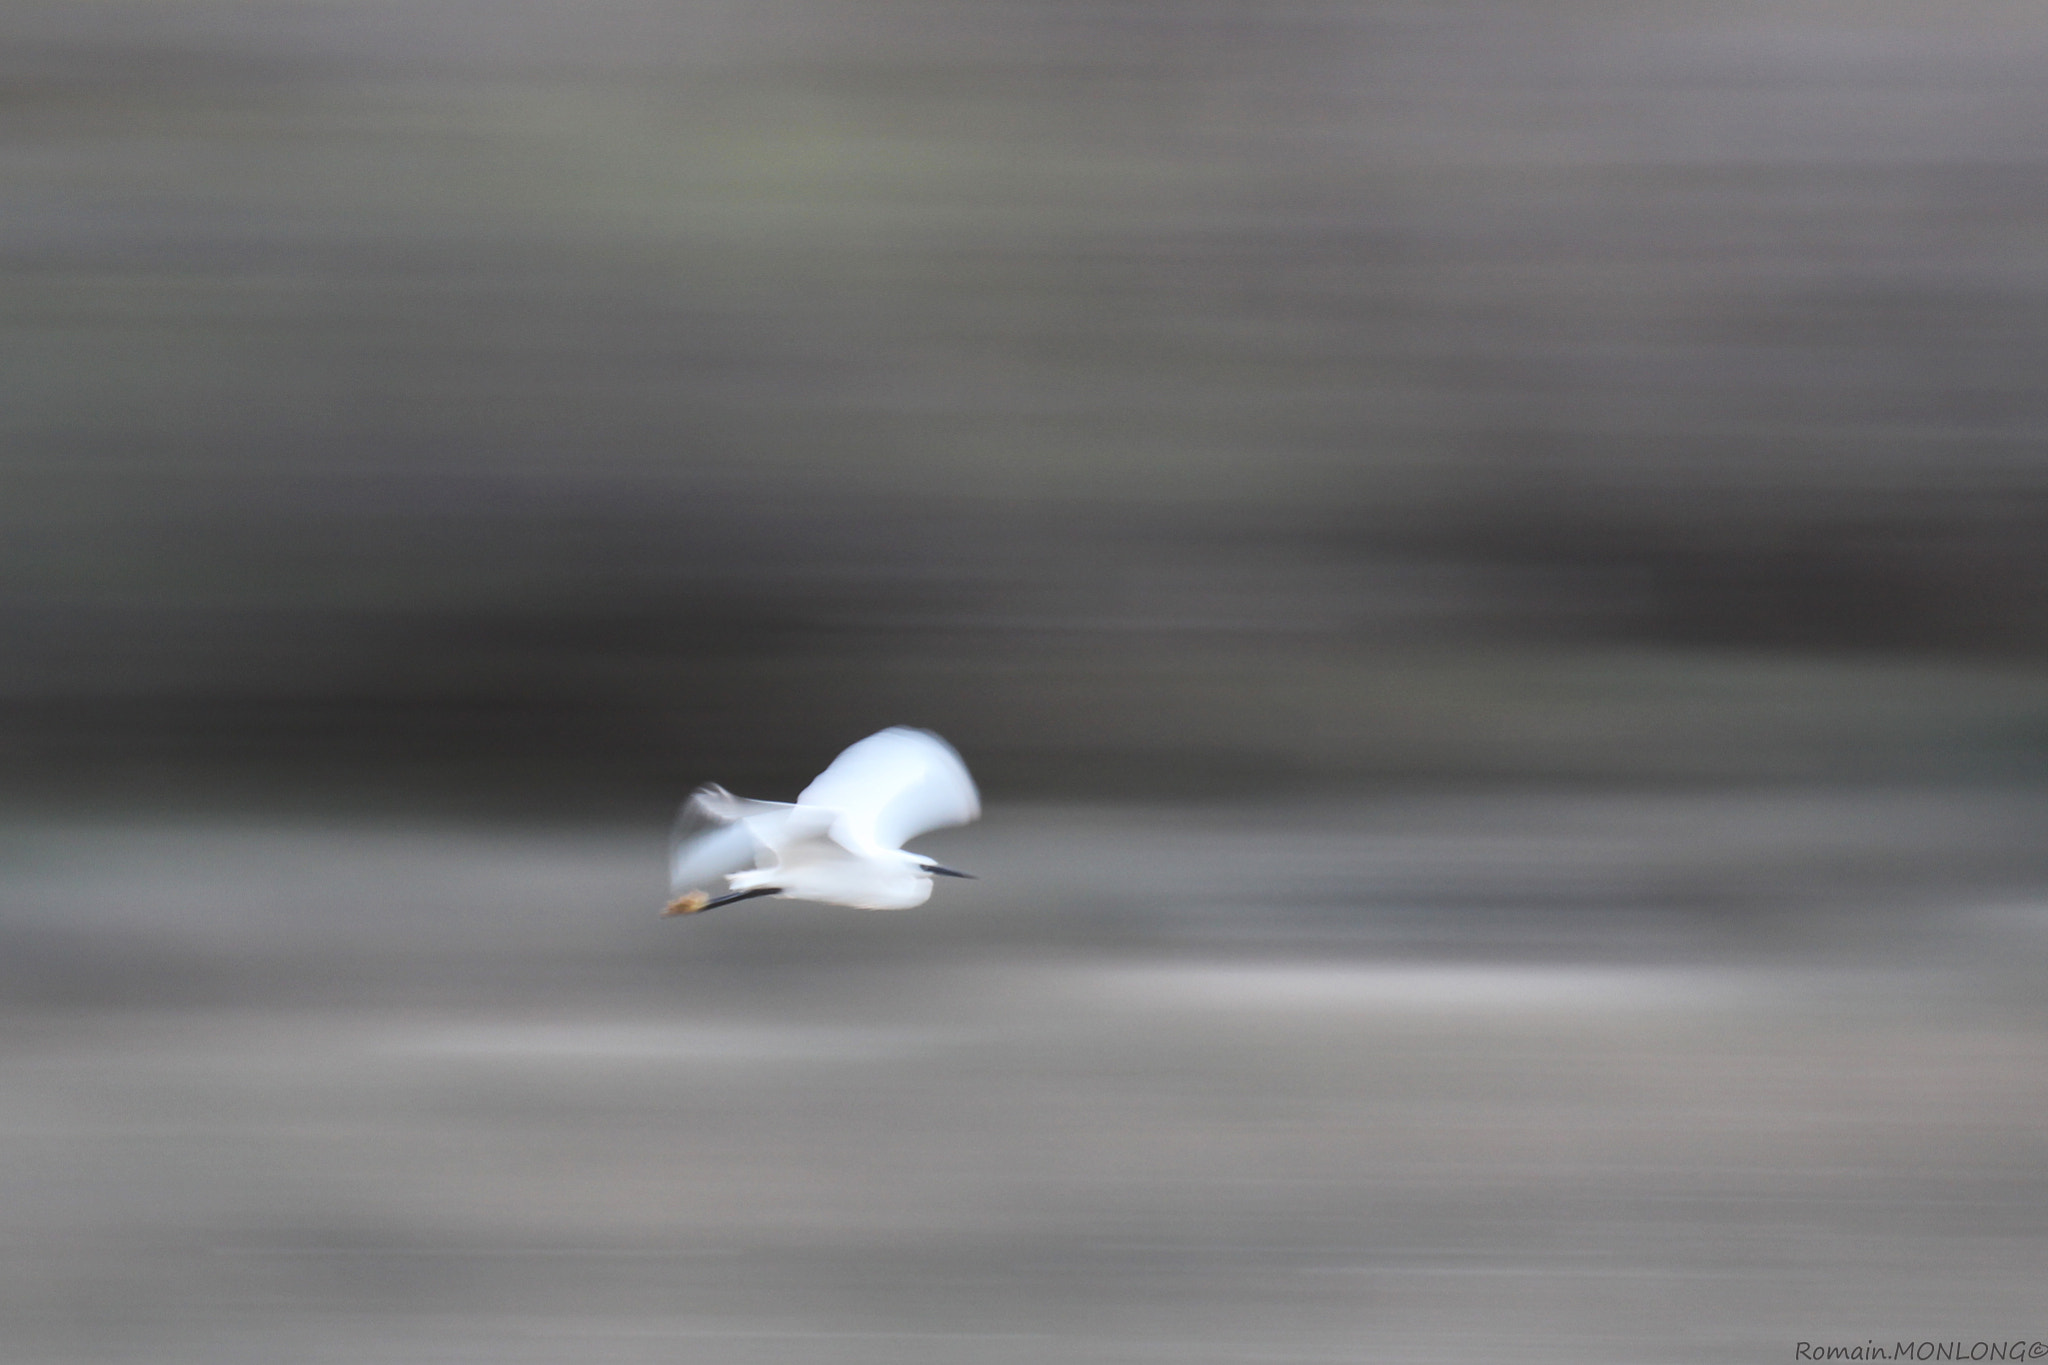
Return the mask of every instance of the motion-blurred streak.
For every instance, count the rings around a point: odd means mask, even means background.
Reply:
[[[16,718],[70,695],[134,700],[123,727],[202,765],[211,740],[170,720],[180,706],[321,704],[345,732],[410,745],[389,718],[538,707],[652,753],[714,713],[734,668],[771,710],[796,706],[751,659],[805,657],[898,716],[944,702],[957,676],[920,687],[882,662],[904,642],[973,675],[1066,634],[1071,663],[1043,688],[1142,724],[1152,684],[1116,636],[1190,632],[1243,661],[1241,686],[1175,702],[1195,735],[1293,679],[1322,676],[1321,702],[1291,697],[1308,730],[1345,730],[1350,655],[1469,650],[1515,679],[1522,651],[1612,649],[1836,660],[1844,688],[1889,687],[1902,658],[2036,661],[2043,632],[2040,298],[2032,262],[2043,26],[2016,9],[1966,3],[1935,26],[1879,9],[1651,5],[1620,24],[1598,3],[1265,7],[1012,3],[958,11],[916,3],[399,5],[353,0],[285,6],[37,0],[0,16],[10,222],[0,246],[0,342],[18,357],[0,430],[0,618],[12,627],[0,685]],[[1416,753],[1350,751],[1353,773],[1416,768]],[[55,753],[70,741],[14,720],[6,746]],[[1011,745],[1057,767],[1042,733],[1024,726]],[[1424,766],[1467,771],[1455,745]]]

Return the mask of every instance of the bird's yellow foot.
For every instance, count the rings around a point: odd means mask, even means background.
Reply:
[[[710,900],[709,895],[702,891],[691,891],[671,901],[663,912],[664,916],[671,916],[695,913],[706,908]]]

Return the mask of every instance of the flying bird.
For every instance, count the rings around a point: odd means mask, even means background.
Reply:
[[[949,744],[929,731],[893,726],[856,743],[840,754],[791,804],[745,799],[713,784],[697,788],[679,813],[670,847],[671,897],[665,915],[689,914],[756,897],[776,896],[870,909],[904,909],[923,904],[931,895],[934,876],[972,878],[901,846],[927,831],[966,824],[980,817],[979,794],[961,758]],[[729,890],[716,896],[706,889],[722,879]]]

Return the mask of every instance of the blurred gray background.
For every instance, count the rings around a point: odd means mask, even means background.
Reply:
[[[0,1360],[25,1362],[1791,1360],[1796,1344],[2047,1338],[2048,555],[2047,17],[2016,3],[1174,0],[10,0],[0,36]],[[785,800],[843,744],[894,722],[938,728],[982,778],[989,818],[929,844],[982,876],[903,916],[764,902],[686,922],[658,921],[667,817],[699,780]]]

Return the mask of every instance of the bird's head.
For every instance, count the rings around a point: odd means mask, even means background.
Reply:
[[[944,866],[925,856],[903,849],[902,856],[913,870],[928,877],[936,877],[940,876],[972,880],[977,879],[974,875]]]

